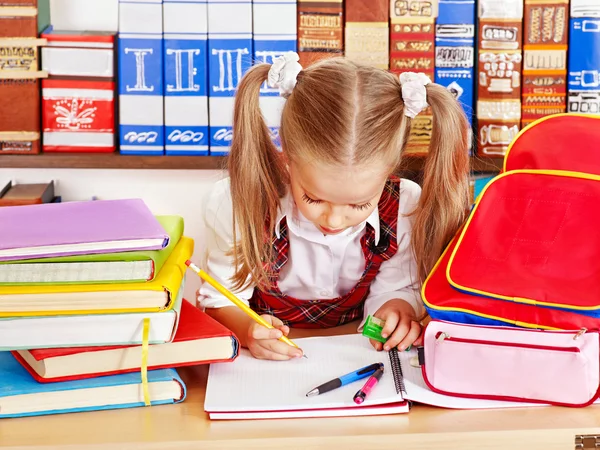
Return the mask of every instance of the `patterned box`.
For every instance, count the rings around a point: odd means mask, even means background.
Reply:
[[[27,154],[40,152],[40,127],[39,114],[40,106],[39,79],[0,79],[0,97],[2,101],[0,108],[0,154]]]
[[[115,152],[115,79],[114,75],[115,47],[115,34],[110,32],[66,32],[54,30],[50,28],[41,35],[47,40],[47,46],[42,49],[42,67],[48,74],[48,79],[42,80],[42,108],[43,152]]]
[[[389,70],[389,0],[346,0],[345,47],[345,55],[348,59],[383,69]]]
[[[522,103],[522,117],[521,126],[524,127],[536,120],[550,114],[564,113],[566,109],[566,93],[568,28],[569,12],[568,0],[549,0],[542,3],[538,0],[526,0],[524,18],[524,53]]]
[[[390,39],[390,70],[395,73],[410,72],[423,72],[433,80],[434,76],[435,42],[435,20],[438,14],[438,0],[391,0],[390,7],[391,32]]]
[[[300,63],[303,67],[307,67],[311,64],[320,59],[333,56],[343,56],[344,42],[343,38],[344,28],[343,0],[298,0],[297,6],[298,16],[298,50],[300,57]]]
[[[2,102],[0,108],[0,154],[40,153],[40,103],[39,78],[45,77],[46,73],[39,70],[39,47],[45,43],[45,39],[37,39],[38,25],[37,0],[0,0],[0,98]]]
[[[13,38],[22,37],[37,37],[38,32],[37,3],[33,2],[8,2],[4,1],[0,3],[0,37],[9,37]]]
[[[519,130],[521,118],[522,60],[522,30],[523,8],[522,0],[511,0],[500,2],[493,0],[480,0],[478,11],[479,48],[478,65],[478,97],[477,108],[478,128],[478,156],[502,157]]]

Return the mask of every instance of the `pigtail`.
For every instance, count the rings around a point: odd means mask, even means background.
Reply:
[[[426,87],[427,93],[427,101],[433,112],[433,127],[429,153],[424,168],[422,191],[415,219],[412,237],[412,246],[418,262],[418,275],[420,280],[424,281],[445,248],[464,221],[468,210],[468,185],[469,163],[468,123],[460,105],[444,87],[429,83]]]
[[[285,194],[287,182],[287,173],[280,154],[273,143],[269,130],[262,115],[259,104],[259,95],[261,87],[266,80],[271,65],[261,64],[253,67],[248,71],[240,82],[235,98],[232,145],[228,160],[233,208],[233,254],[236,271],[232,281],[234,290],[240,290],[252,283],[258,286],[267,286],[268,280],[265,263],[271,260],[272,252],[268,237],[272,236],[280,198]]]

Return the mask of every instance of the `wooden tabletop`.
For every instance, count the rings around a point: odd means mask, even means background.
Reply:
[[[377,417],[359,417],[316,419],[291,419],[244,421],[210,421],[203,410],[204,396],[208,366],[197,366],[178,369],[188,388],[188,397],[180,404],[117,410],[0,420],[0,446],[3,450],[12,449],[43,450],[151,449],[160,450],[183,449],[302,449],[341,448],[345,450],[360,449],[454,449],[459,450],[506,449],[552,449],[561,450],[574,449],[575,434],[600,434],[600,406],[581,408],[542,407],[493,410],[449,410],[414,404],[411,413]]]

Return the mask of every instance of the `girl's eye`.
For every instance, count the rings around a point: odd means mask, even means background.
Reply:
[[[302,199],[309,204],[318,204],[323,202],[320,200],[316,200],[309,197],[305,194],[304,193]]]
[[[358,205],[352,205],[352,209],[353,208],[360,211],[363,210],[367,209],[371,207],[371,203],[364,203],[366,204]]]

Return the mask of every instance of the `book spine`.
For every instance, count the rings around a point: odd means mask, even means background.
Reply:
[[[209,110],[210,154],[215,155],[224,155],[229,153],[232,137],[234,98],[235,92],[242,77],[252,64],[252,5],[251,0],[208,0],[208,18],[209,98]]]
[[[504,156],[509,145],[519,132],[521,117],[522,56],[523,0],[512,0],[500,2],[493,0],[481,0],[478,5],[479,48],[478,69],[478,90],[477,113],[478,122],[477,151],[480,157],[497,157]]]
[[[0,77],[0,121],[0,154],[35,154],[40,152],[40,110],[39,79],[26,78],[18,79],[4,79]]]
[[[344,19],[344,7],[343,0],[328,0],[324,1],[314,0],[298,0],[298,50],[300,58],[300,63],[303,67],[307,67],[313,63],[321,59],[334,56],[342,56],[344,47],[343,37]]]
[[[579,1],[573,0],[572,11],[573,16],[570,20],[569,45],[568,104],[568,111],[574,113],[591,114],[600,115],[600,4],[589,1]]]
[[[44,72],[39,71],[39,47],[44,41],[37,39],[37,1],[14,1],[0,1],[0,100],[0,154],[21,154],[40,153],[40,108],[39,79],[45,76]]]
[[[350,60],[387,70],[389,69],[389,0],[346,0],[345,5],[346,9],[345,34],[345,56]]]
[[[569,0],[548,0],[542,3],[536,0],[526,0],[524,15],[524,41],[523,49],[524,55],[522,101],[522,114],[521,127],[525,127],[534,121],[547,115],[566,112],[567,51],[569,18]]]
[[[438,0],[414,0],[410,2],[405,1],[391,0],[390,11],[391,32],[390,39],[390,70],[395,73],[400,74],[404,72],[421,72],[425,74],[432,80],[434,79],[434,48],[435,42],[434,26],[438,11]]]
[[[263,63],[272,64],[273,59],[291,51],[295,52],[297,48],[297,30],[296,21],[297,13],[296,0],[253,0],[253,28],[254,32],[253,39],[253,58],[256,63]],[[265,81],[260,90],[260,105],[263,116],[270,130],[275,144],[279,145],[278,137],[282,110],[285,100],[280,94],[278,89],[270,88]],[[277,20],[272,19],[277,16]]]
[[[183,2],[176,0],[164,0],[163,8],[164,16],[164,53],[165,135],[166,142],[165,153],[169,155],[209,155],[207,78],[207,66],[208,10],[206,0],[190,0]]]
[[[472,123],[474,100],[473,95],[475,51],[474,47],[475,29],[475,0],[440,0],[439,7],[439,14],[436,26],[435,71],[435,82],[446,87],[457,99],[462,105],[468,119]]]
[[[163,29],[162,0],[119,0],[118,72],[119,84],[119,144],[121,154],[138,155],[164,155],[164,106],[163,83]]]
[[[55,39],[51,31],[42,35],[49,42],[42,50],[42,69],[48,73],[48,79],[42,79],[42,107],[43,151],[48,152],[114,152],[116,148],[115,142],[114,55],[115,35],[74,34],[71,40]]]
[[[406,72],[412,72],[425,73],[433,82],[434,78],[435,40],[435,23],[439,7],[438,0],[415,0],[410,2],[404,1],[390,0],[390,27],[390,70],[397,75]],[[416,156],[428,154],[431,138],[433,118],[431,108],[427,108],[412,120],[412,124],[404,154]]]

